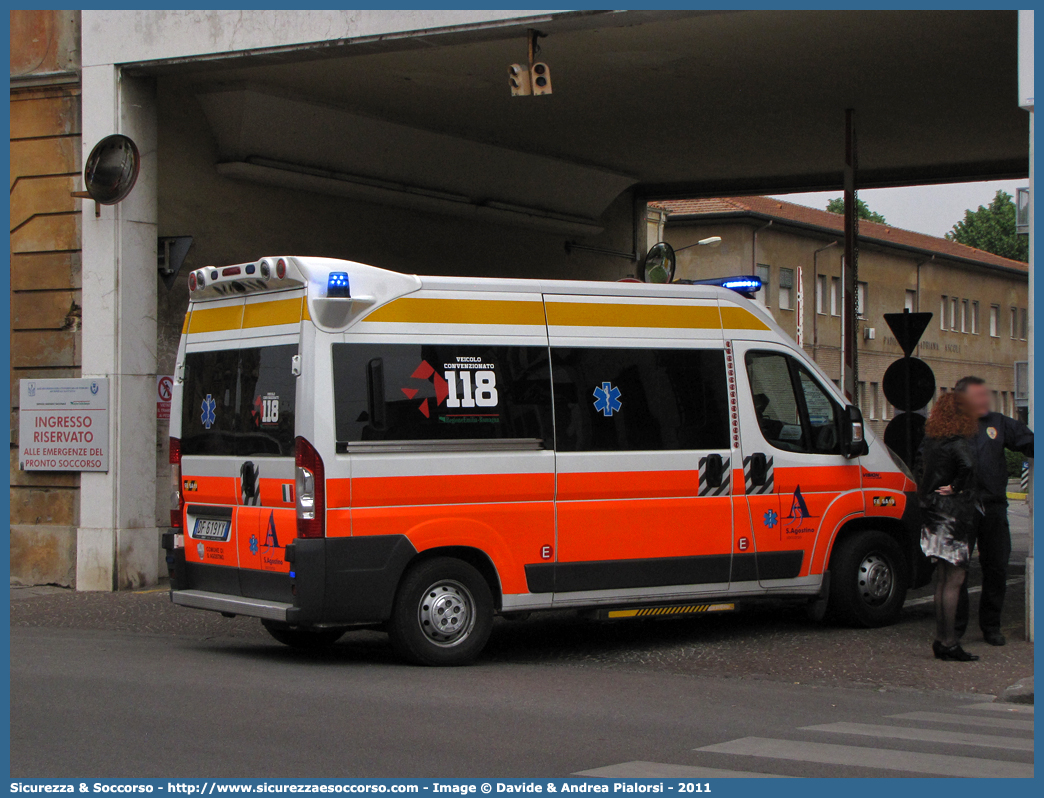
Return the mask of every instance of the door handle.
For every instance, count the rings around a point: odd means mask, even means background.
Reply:
[[[707,486],[717,488],[722,486],[724,474],[723,459],[720,454],[712,454],[704,458],[704,479]]]
[[[765,454],[759,452],[751,455],[750,462],[750,472],[751,484],[757,486],[762,486],[766,484],[768,467],[767,464],[767,458]]]

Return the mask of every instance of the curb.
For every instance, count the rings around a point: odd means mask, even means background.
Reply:
[[[1034,695],[1033,676],[1029,676],[1019,680],[1019,681],[1005,689],[1003,693],[998,699],[999,702],[1032,705],[1034,704]]]
[[[1010,492],[1010,491],[1005,494],[1009,500],[1026,501],[1028,494],[1019,492]]]

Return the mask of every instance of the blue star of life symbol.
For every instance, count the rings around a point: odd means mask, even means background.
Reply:
[[[775,526],[778,522],[778,514],[773,510],[768,510],[764,515],[764,523],[766,527],[771,528]]]
[[[201,405],[202,412],[201,417],[201,421],[208,431],[216,421],[216,416],[215,411],[216,407],[216,403],[211,394],[207,394]]]
[[[249,546],[251,554],[255,555],[258,553],[259,547],[258,540],[256,535],[251,535]]]
[[[595,388],[593,394],[596,400],[594,403],[595,410],[601,412],[604,416],[609,417],[622,409],[622,403],[620,399],[621,393],[619,389],[613,386],[608,381],[602,383],[600,387]]]

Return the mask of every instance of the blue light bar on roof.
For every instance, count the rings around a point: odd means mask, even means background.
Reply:
[[[331,272],[328,278],[327,297],[332,298],[350,298],[349,275],[344,272]]]
[[[694,284],[718,286],[729,289],[749,298],[762,289],[763,285],[762,281],[759,277],[751,275],[742,275],[740,276],[708,279],[704,280],[694,281]]]

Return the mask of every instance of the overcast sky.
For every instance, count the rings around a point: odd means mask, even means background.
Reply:
[[[965,210],[989,204],[999,188],[1014,196],[1016,187],[1029,185],[1027,180],[1017,181],[997,181],[865,190],[858,192],[859,198],[866,202],[870,209],[883,215],[890,225],[941,237],[950,230],[955,223],[963,219]],[[831,198],[841,196],[841,192],[826,192],[779,195],[779,198],[812,207],[823,209]]]

